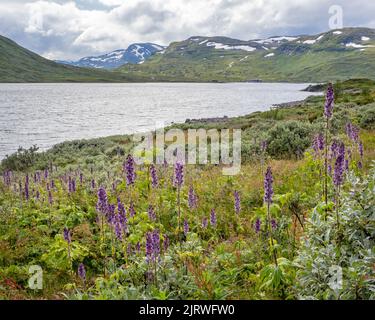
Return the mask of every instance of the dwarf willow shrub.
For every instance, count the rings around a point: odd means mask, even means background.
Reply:
[[[303,154],[306,149],[310,146],[311,142],[312,126],[307,123],[303,123],[295,121],[289,121],[282,123],[278,124],[272,128],[268,132],[269,137],[267,141],[268,143],[267,152],[273,157],[277,159],[284,158],[300,158]]]
[[[360,114],[360,125],[362,128],[369,129],[375,129],[375,104],[372,104],[370,105],[364,109],[362,114]]]
[[[337,228],[336,220],[333,214],[328,213],[327,217],[324,205],[318,205],[312,213],[299,254],[295,261],[298,268],[297,277],[297,290],[299,298],[306,299],[375,299],[375,273],[373,268],[375,261],[375,219],[374,215],[375,201],[375,167],[364,182],[354,175],[349,178],[350,190],[343,196],[339,213],[341,227]],[[342,283],[339,277],[342,271]]]

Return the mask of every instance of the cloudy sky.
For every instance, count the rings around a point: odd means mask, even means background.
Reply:
[[[195,35],[221,35],[246,40],[277,35],[315,34],[329,29],[329,9],[331,5],[341,5],[343,12],[343,26],[362,26],[375,28],[375,1],[369,0],[230,0],[79,0],[75,1],[63,0],[40,1],[24,0],[0,0],[0,34],[13,39],[21,45],[50,59],[74,59],[89,55],[104,53],[115,49],[124,48],[135,42],[151,42],[166,45],[173,41],[182,40]]]

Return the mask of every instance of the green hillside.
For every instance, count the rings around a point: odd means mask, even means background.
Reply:
[[[300,36],[274,41],[278,37],[262,40],[243,41],[222,37],[193,37],[181,42],[174,42],[161,54],[157,54],[142,65],[127,65],[122,67],[121,71],[129,75],[135,74],[144,76],[151,80],[174,81],[251,81],[257,79],[265,81],[281,81],[316,82],[332,80],[344,80],[350,78],[365,77],[375,80],[375,30],[364,28],[348,28],[310,36]]]
[[[62,65],[46,59],[18,45],[10,39],[0,36],[0,82],[107,82],[113,82],[128,81],[129,77],[125,74],[120,74],[117,72],[109,72],[100,70],[80,68]],[[132,80],[138,77],[132,76]]]

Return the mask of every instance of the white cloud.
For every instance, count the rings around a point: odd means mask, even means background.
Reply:
[[[71,59],[125,47],[134,42],[153,42],[165,45],[195,35],[222,35],[246,40],[277,35],[291,35],[319,33],[328,29],[328,9],[331,4],[342,4],[344,11],[344,26],[375,26],[372,13],[375,12],[375,2],[364,0],[353,1],[349,0],[251,0],[86,0],[56,0],[50,1],[2,0],[0,4],[0,34],[6,35],[23,45],[45,56],[63,59]]]

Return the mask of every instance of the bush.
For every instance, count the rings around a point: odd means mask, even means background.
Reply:
[[[277,159],[284,158],[291,158],[293,157],[298,158],[302,157],[304,152],[311,144],[311,137],[312,129],[311,125],[307,123],[303,123],[295,121],[287,121],[287,122],[279,124],[272,128],[268,132],[268,146],[267,150],[269,154],[273,157]]]
[[[9,156],[6,156],[6,158],[2,160],[1,165],[2,169],[5,170],[20,171],[24,171],[32,167],[37,161],[40,156],[37,152],[39,148],[38,147],[34,145],[34,146],[28,149],[23,149],[25,148],[20,147],[17,152]]]
[[[373,191],[375,182],[375,171],[373,168],[367,181],[360,183],[358,177],[351,177],[351,190],[343,197],[339,215],[340,227],[338,228],[334,214],[329,214],[328,218],[322,204],[316,207],[311,217],[304,241],[295,262],[299,269],[297,273],[297,291],[301,299],[374,299],[375,273],[373,267],[375,260],[374,220],[373,211],[375,204],[375,195]]]
[[[369,109],[365,110],[361,116],[360,125],[362,128],[369,129],[375,129],[375,106],[372,106],[372,108],[367,108]]]

